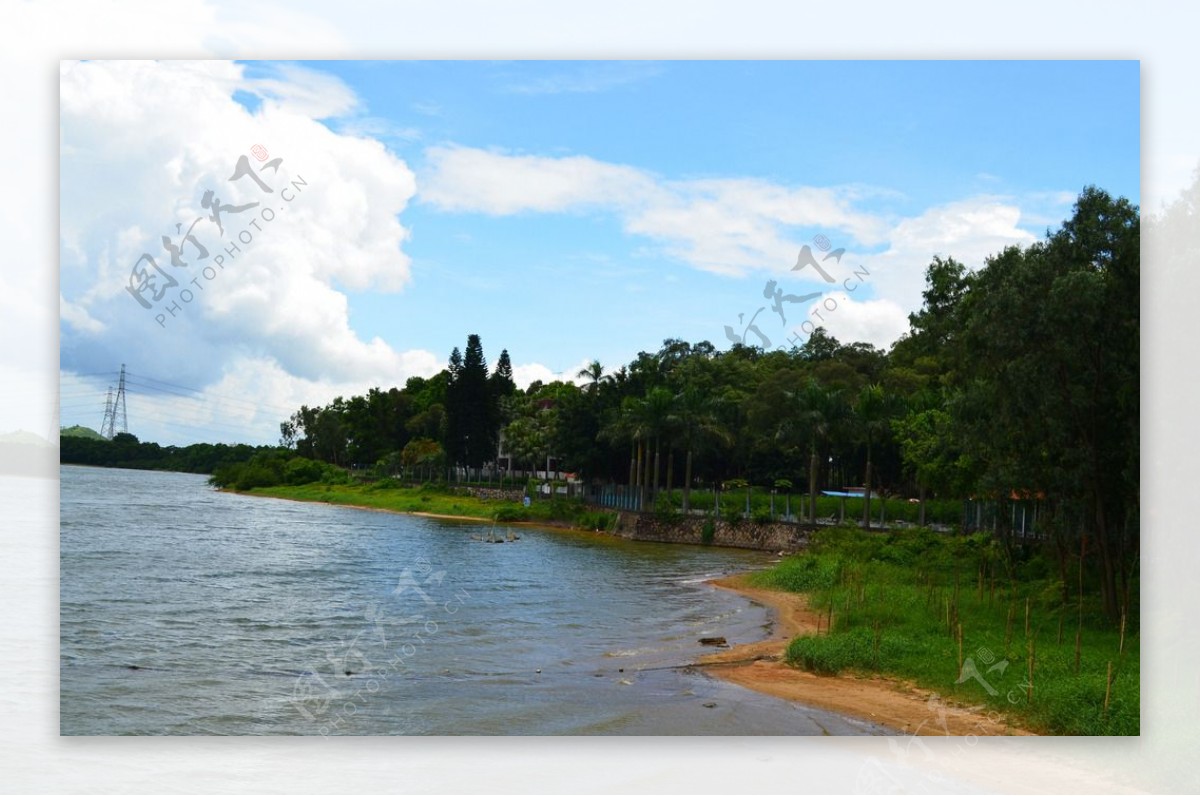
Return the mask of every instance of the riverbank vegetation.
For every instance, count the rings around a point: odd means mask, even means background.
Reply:
[[[954,536],[918,529],[873,534],[850,528],[818,530],[809,549],[751,577],[756,586],[806,593],[810,607],[823,618],[818,633],[795,638],[787,649],[787,661],[817,673],[881,673],[903,677],[958,703],[983,706],[1014,717],[1020,724],[1051,735],[1135,735],[1139,733],[1139,618],[1136,581],[1130,586],[1130,609],[1115,626],[1108,622],[1094,573],[1081,567],[1067,584],[1057,579],[1053,560],[1033,546],[1004,544],[988,533]]]
[[[615,519],[615,513],[597,510],[580,499],[561,497],[530,502],[529,507],[507,495],[494,494],[489,491],[431,485],[410,486],[389,478],[367,483],[341,481],[316,482],[299,485],[265,486],[248,489],[248,494],[408,513],[424,513],[450,517],[461,517],[504,522],[527,522],[565,525],[591,530],[609,530]]]

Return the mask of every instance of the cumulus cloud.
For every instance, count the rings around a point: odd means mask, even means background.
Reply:
[[[811,308],[815,311],[806,314],[805,321],[793,327],[793,332],[801,341],[807,338],[815,327],[823,327],[834,337],[842,342],[865,342],[885,350],[896,340],[908,330],[908,311],[890,299],[857,299],[843,291],[835,291],[825,296]]]
[[[431,353],[397,351],[380,338],[362,339],[350,325],[347,291],[400,291],[410,280],[410,262],[402,247],[409,234],[397,219],[417,191],[413,172],[376,140],[335,133],[315,119],[351,112],[357,106],[353,92],[337,79],[287,64],[250,78],[240,64],[224,62],[67,62],[61,69],[61,353],[64,372],[110,371],[121,361],[136,362],[139,371],[169,375],[187,385],[212,385],[250,362],[277,369],[325,394],[341,385],[402,383],[408,375],[428,375],[438,368]],[[162,272],[160,285],[173,278],[178,284],[145,310],[130,293],[131,269],[138,263],[152,274],[148,253]],[[262,99],[253,113],[234,99],[236,91]],[[167,242],[179,248],[180,265],[174,266]],[[222,208],[220,226],[211,215],[215,201]]]

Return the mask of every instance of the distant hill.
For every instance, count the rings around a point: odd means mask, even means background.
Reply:
[[[56,477],[58,472],[58,451],[57,447],[35,433],[19,430],[14,432],[0,434],[0,475],[6,476],[45,477],[49,478]]]
[[[79,425],[75,425],[70,427],[61,429],[60,436],[65,437],[74,437],[98,440],[105,440],[105,437],[93,429]]]
[[[50,445],[49,441],[35,433],[22,430],[0,434],[0,444],[10,444],[27,445],[46,446]]]

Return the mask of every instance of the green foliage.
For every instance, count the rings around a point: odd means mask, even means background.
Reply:
[[[580,514],[576,522],[577,527],[588,530],[597,530],[604,531],[609,529],[613,524],[615,517],[613,513],[606,511],[588,511]]]
[[[521,506],[514,506],[510,505],[500,507],[493,512],[493,518],[499,522],[510,522],[527,521],[529,518],[529,512]]]
[[[326,468],[322,463],[301,457],[297,457],[287,463],[284,469],[283,482],[290,485],[310,483],[321,480]]]
[[[715,522],[710,518],[704,521],[701,532],[701,545],[710,545],[713,543],[715,536]]]
[[[1038,730],[1059,734],[1137,734],[1139,730],[1139,641],[1135,623],[1131,622],[1120,653],[1119,629],[1106,622],[1095,586],[1085,595],[1078,674],[1074,662],[1079,604],[1063,601],[1060,581],[1039,576],[1047,570],[1036,553],[1022,563],[1006,562],[1004,550],[989,534],[949,536],[924,530],[871,534],[850,527],[818,531],[809,549],[753,576],[754,585],[805,593],[823,625],[821,633],[797,637],[786,652],[788,661],[817,673],[878,672],[908,678],[947,697],[1009,713]],[[959,676],[957,626],[962,626],[963,652],[997,693],[991,694],[977,679]],[[1033,700],[1026,688],[1030,642],[1035,648]],[[1108,663],[1112,662],[1114,674],[1108,712],[1103,709]],[[1030,611],[1029,636],[1024,629],[1026,604]]]

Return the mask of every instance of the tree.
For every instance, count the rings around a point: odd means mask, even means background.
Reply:
[[[871,526],[870,508],[872,485],[872,455],[874,443],[888,431],[895,408],[895,404],[891,397],[877,383],[865,387],[861,390],[854,405],[854,415],[856,423],[865,437],[867,455],[866,460],[864,486],[864,505],[863,524],[868,530]]]
[[[910,469],[917,484],[920,503],[919,524],[925,526],[925,505],[926,491],[930,489],[940,493],[966,494],[971,479],[970,464],[958,445],[952,415],[947,407],[927,394],[920,394],[909,403],[907,414],[892,421],[892,429],[899,444],[904,463]]]
[[[816,501],[820,460],[818,454],[819,445],[828,438],[829,434],[845,414],[841,391],[827,389],[814,379],[810,379],[801,389],[787,394],[788,408],[792,413],[793,421],[804,433],[810,445],[809,476],[809,523],[816,524]]]
[[[588,380],[584,387],[588,392],[595,393],[601,385],[612,381],[612,377],[605,373],[604,367],[599,360],[592,360],[588,366],[579,370],[576,374],[576,378],[584,379]]]
[[[502,349],[494,370],[489,380],[493,395],[497,403],[502,399],[512,395],[516,390],[511,362],[507,349]]]
[[[672,411],[672,423],[678,428],[686,453],[682,508],[685,514],[690,511],[690,495],[693,477],[693,455],[698,443],[706,437],[713,439],[728,441],[729,436],[726,430],[718,423],[716,410],[718,399],[708,395],[693,385],[688,385],[675,396]]]
[[[459,359],[457,347],[451,354],[447,392],[447,450],[455,462],[478,469],[486,461],[494,459],[496,453],[499,422],[499,397],[494,386],[490,387],[487,367],[479,334],[470,334],[464,353]]]
[[[964,303],[963,350],[971,354],[963,363],[960,432],[987,465],[981,472],[981,487],[990,494],[1008,494],[1012,489],[1045,494],[1061,515],[1078,518],[1056,532],[1081,534],[1095,541],[1103,607],[1113,619],[1121,612],[1117,579],[1127,566],[1138,512],[1137,445],[1138,425],[1140,220],[1137,207],[1090,186],[1081,193],[1072,215],[1058,232],[1023,250],[1012,246],[991,259],[976,276]],[[1075,548],[1074,539],[1063,539],[1064,547]]]
[[[442,446],[434,440],[425,438],[419,438],[408,441],[400,455],[400,460],[405,469],[417,475],[424,468],[426,479],[430,478],[433,472],[444,463],[444,452]]]

